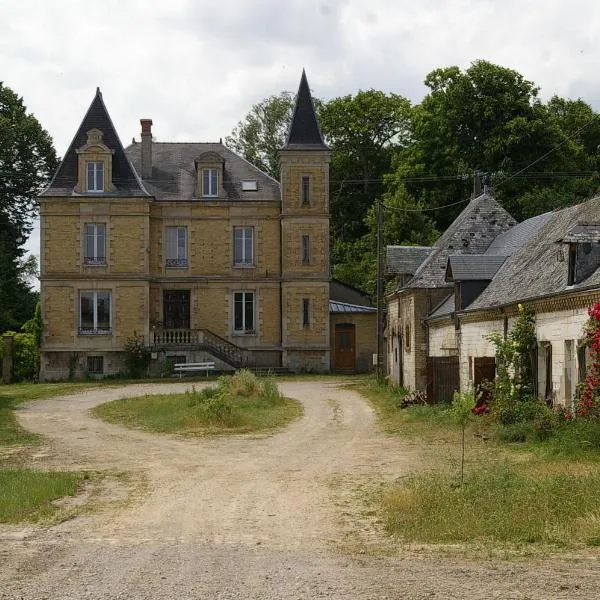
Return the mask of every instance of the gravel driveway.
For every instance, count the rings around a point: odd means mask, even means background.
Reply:
[[[3,526],[0,530],[0,599],[260,599],[349,598],[353,599],[492,598],[599,598],[600,572],[597,555],[530,561],[468,560],[417,548],[396,548],[383,536],[364,504],[361,490],[398,478],[419,467],[418,447],[379,431],[370,407],[355,393],[323,381],[282,383],[281,392],[304,403],[305,417],[273,435],[235,436],[189,439],[148,434],[98,421],[89,415],[90,407],[120,397],[185,390],[189,383],[151,384],[88,391],[80,395],[34,402],[17,411],[23,427],[47,437],[50,444],[39,451],[35,460],[44,468],[79,468],[130,473],[130,478],[108,477],[102,489],[89,499],[93,509],[51,528]]]

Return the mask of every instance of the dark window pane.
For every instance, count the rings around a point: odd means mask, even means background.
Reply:
[[[302,176],[302,204],[306,205],[310,203],[310,178],[307,176]]]
[[[110,329],[110,293],[106,292],[97,292],[97,329],[103,329],[105,330]]]
[[[254,330],[254,302],[253,293],[246,293],[245,304],[245,330]]]
[[[87,329],[93,329],[94,327],[93,295],[93,292],[82,292],[80,298],[80,327]]]
[[[243,314],[243,293],[234,293],[234,331],[244,331]]]

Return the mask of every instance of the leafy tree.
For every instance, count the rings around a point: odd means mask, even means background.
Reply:
[[[497,199],[518,219],[555,208],[562,198],[581,198],[581,191],[595,189],[596,179],[584,181],[571,178],[540,178],[539,172],[577,172],[598,170],[594,143],[598,138],[598,124],[591,123],[598,118],[585,103],[554,98],[545,106],[538,97],[538,87],[515,71],[484,61],[476,61],[464,73],[457,67],[436,69],[424,79],[431,91],[414,110],[413,143],[397,156],[392,184],[403,184],[413,198],[428,207],[449,207],[436,213],[436,226],[443,231],[464,206],[455,204],[468,197],[471,191],[470,173],[481,171],[489,175],[488,182],[495,187]],[[510,177],[535,162],[534,167],[527,169],[521,177]],[[553,202],[547,191],[550,187],[556,191]],[[583,124],[587,125],[574,139],[570,139]]]
[[[275,179],[279,180],[279,163],[278,152],[284,145],[294,106],[294,95],[290,92],[284,91],[277,95],[271,96],[252,106],[248,114],[234,129],[231,135],[226,137],[226,144],[232,149]]]
[[[56,168],[58,162],[50,137],[32,114],[28,113],[22,99],[4,84],[0,83],[0,312],[0,331],[8,329],[19,329],[23,322],[32,316],[37,297],[27,283],[27,263],[23,261],[24,252],[23,245],[31,231],[34,217],[37,211],[36,198]]]
[[[332,235],[346,242],[355,240],[369,230],[365,220],[366,213],[383,191],[383,179],[390,169],[393,152],[398,147],[405,147],[409,144],[411,109],[410,102],[402,96],[371,89],[351,95],[335,98],[323,104],[319,116],[321,126],[327,142],[333,152],[330,166]]]

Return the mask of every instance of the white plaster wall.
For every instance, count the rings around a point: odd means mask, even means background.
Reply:
[[[497,332],[503,335],[504,329],[504,324],[503,320],[498,320],[494,321],[465,323],[461,325],[460,336],[460,351],[459,355],[460,385],[461,390],[467,390],[473,383],[469,367],[469,357],[490,357],[495,356],[495,348],[493,344],[485,338],[492,332]],[[514,319],[509,319],[509,330],[514,323]]]
[[[435,357],[456,355],[458,351],[458,345],[457,332],[454,323],[451,323],[447,325],[435,327],[430,325],[429,330],[429,356]]]
[[[574,387],[577,382],[578,367],[577,352],[577,345],[583,334],[583,328],[589,317],[586,309],[573,309],[571,310],[536,314],[536,334],[539,346],[538,379],[540,394],[544,394],[545,382],[545,354],[543,350],[543,343],[548,341],[552,346],[552,384],[555,403],[571,407]],[[571,362],[567,360],[567,368],[570,372],[571,387],[567,389],[566,382],[568,378],[565,369],[565,341],[570,341],[572,350]]]

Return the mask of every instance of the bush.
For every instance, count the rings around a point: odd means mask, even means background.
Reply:
[[[210,387],[197,391],[193,386],[191,391],[186,391],[189,406],[197,406],[207,420],[219,423],[229,423],[232,412],[232,407],[227,393],[223,389],[222,385],[217,387]]]
[[[507,425],[524,422],[532,422],[537,418],[544,415],[549,409],[542,403],[538,400],[532,399],[517,401],[505,406],[500,407],[497,414],[499,424]]]
[[[125,362],[128,374],[132,378],[139,378],[146,375],[150,363],[151,353],[149,349],[144,344],[143,336],[139,336],[134,332],[133,336],[127,339],[123,348]]]
[[[24,381],[34,381],[38,379],[40,355],[35,334],[27,333],[22,333],[6,332],[14,334],[13,343],[13,378],[15,382]],[[4,355],[4,344],[0,336],[0,361]]]
[[[230,394],[247,397],[260,394],[263,392],[259,381],[255,374],[246,369],[241,369],[235,373],[232,377],[228,379],[228,386]]]

